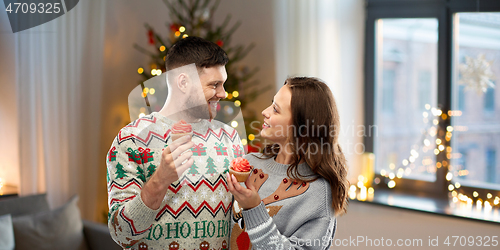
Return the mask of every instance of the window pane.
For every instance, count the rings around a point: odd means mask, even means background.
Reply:
[[[452,113],[457,115],[452,117],[453,133],[451,146],[453,150],[450,169],[455,177],[459,180],[461,185],[474,186],[490,189],[500,189],[500,164],[497,153],[500,148],[500,108],[497,101],[500,94],[497,88],[491,88],[495,83],[494,79],[500,79],[500,13],[479,13],[459,13],[455,15],[454,22],[455,33],[454,38],[454,71],[453,84],[452,109],[462,111]]]
[[[430,181],[435,181],[436,164],[434,150],[436,146],[435,141],[436,127],[433,123],[434,117],[431,111],[437,104],[437,57],[438,21],[434,18],[404,18],[402,19],[379,19],[376,23],[376,50],[375,121],[377,128],[374,149],[376,156],[376,172],[388,176],[419,179]]]

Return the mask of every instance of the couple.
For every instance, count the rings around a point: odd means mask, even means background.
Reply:
[[[336,223],[335,215],[345,213],[347,205],[347,169],[344,156],[338,144],[339,120],[337,109],[331,92],[326,84],[315,78],[301,77],[289,78],[274,97],[272,104],[262,112],[264,119],[261,136],[275,143],[265,147],[261,154],[252,154],[244,156],[239,136],[233,128],[214,120],[218,101],[225,98],[224,82],[227,78],[225,65],[228,61],[227,55],[218,45],[196,37],[188,37],[177,42],[168,52],[166,59],[169,94],[164,107],[160,111],[141,118],[123,128],[114,140],[107,157],[108,195],[109,208],[108,223],[112,238],[125,249],[328,249],[334,235]],[[230,160],[243,155],[255,169],[243,186],[232,175],[223,173],[229,166]],[[172,126],[182,119],[192,126],[192,134],[172,141]],[[197,75],[174,71],[194,64]],[[202,96],[203,105],[195,98],[189,95]]]

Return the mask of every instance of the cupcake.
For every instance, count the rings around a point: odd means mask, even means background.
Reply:
[[[249,176],[251,172],[252,167],[251,166],[247,160],[241,157],[236,157],[238,158],[233,159],[230,166],[229,171],[229,173],[235,176],[238,182],[245,182],[246,180]]]
[[[192,126],[184,121],[185,120],[180,120],[180,121],[174,124],[171,129],[171,135],[172,141],[174,141],[186,135],[188,135],[192,136],[193,132],[192,130]]]

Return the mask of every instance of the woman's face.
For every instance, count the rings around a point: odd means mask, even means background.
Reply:
[[[278,92],[274,97],[271,105],[261,112],[264,117],[264,123],[262,129],[260,133],[263,138],[271,140],[276,143],[282,144],[283,145],[286,141],[289,135],[291,136],[293,132],[292,125],[291,100],[291,92],[290,88],[285,84]]]

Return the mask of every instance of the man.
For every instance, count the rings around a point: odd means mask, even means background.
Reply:
[[[222,174],[232,159],[242,154],[240,138],[234,129],[220,122],[212,120],[216,114],[218,101],[226,96],[223,85],[227,78],[225,65],[228,61],[227,55],[219,46],[198,37],[187,37],[177,42],[169,51],[166,57],[168,96],[164,107],[159,111],[143,117],[124,127],[116,137],[107,156],[109,213],[108,224],[113,239],[125,249],[228,249],[231,197],[227,189],[226,181]],[[185,136],[172,142],[171,127],[181,119],[192,125],[193,136]]]

